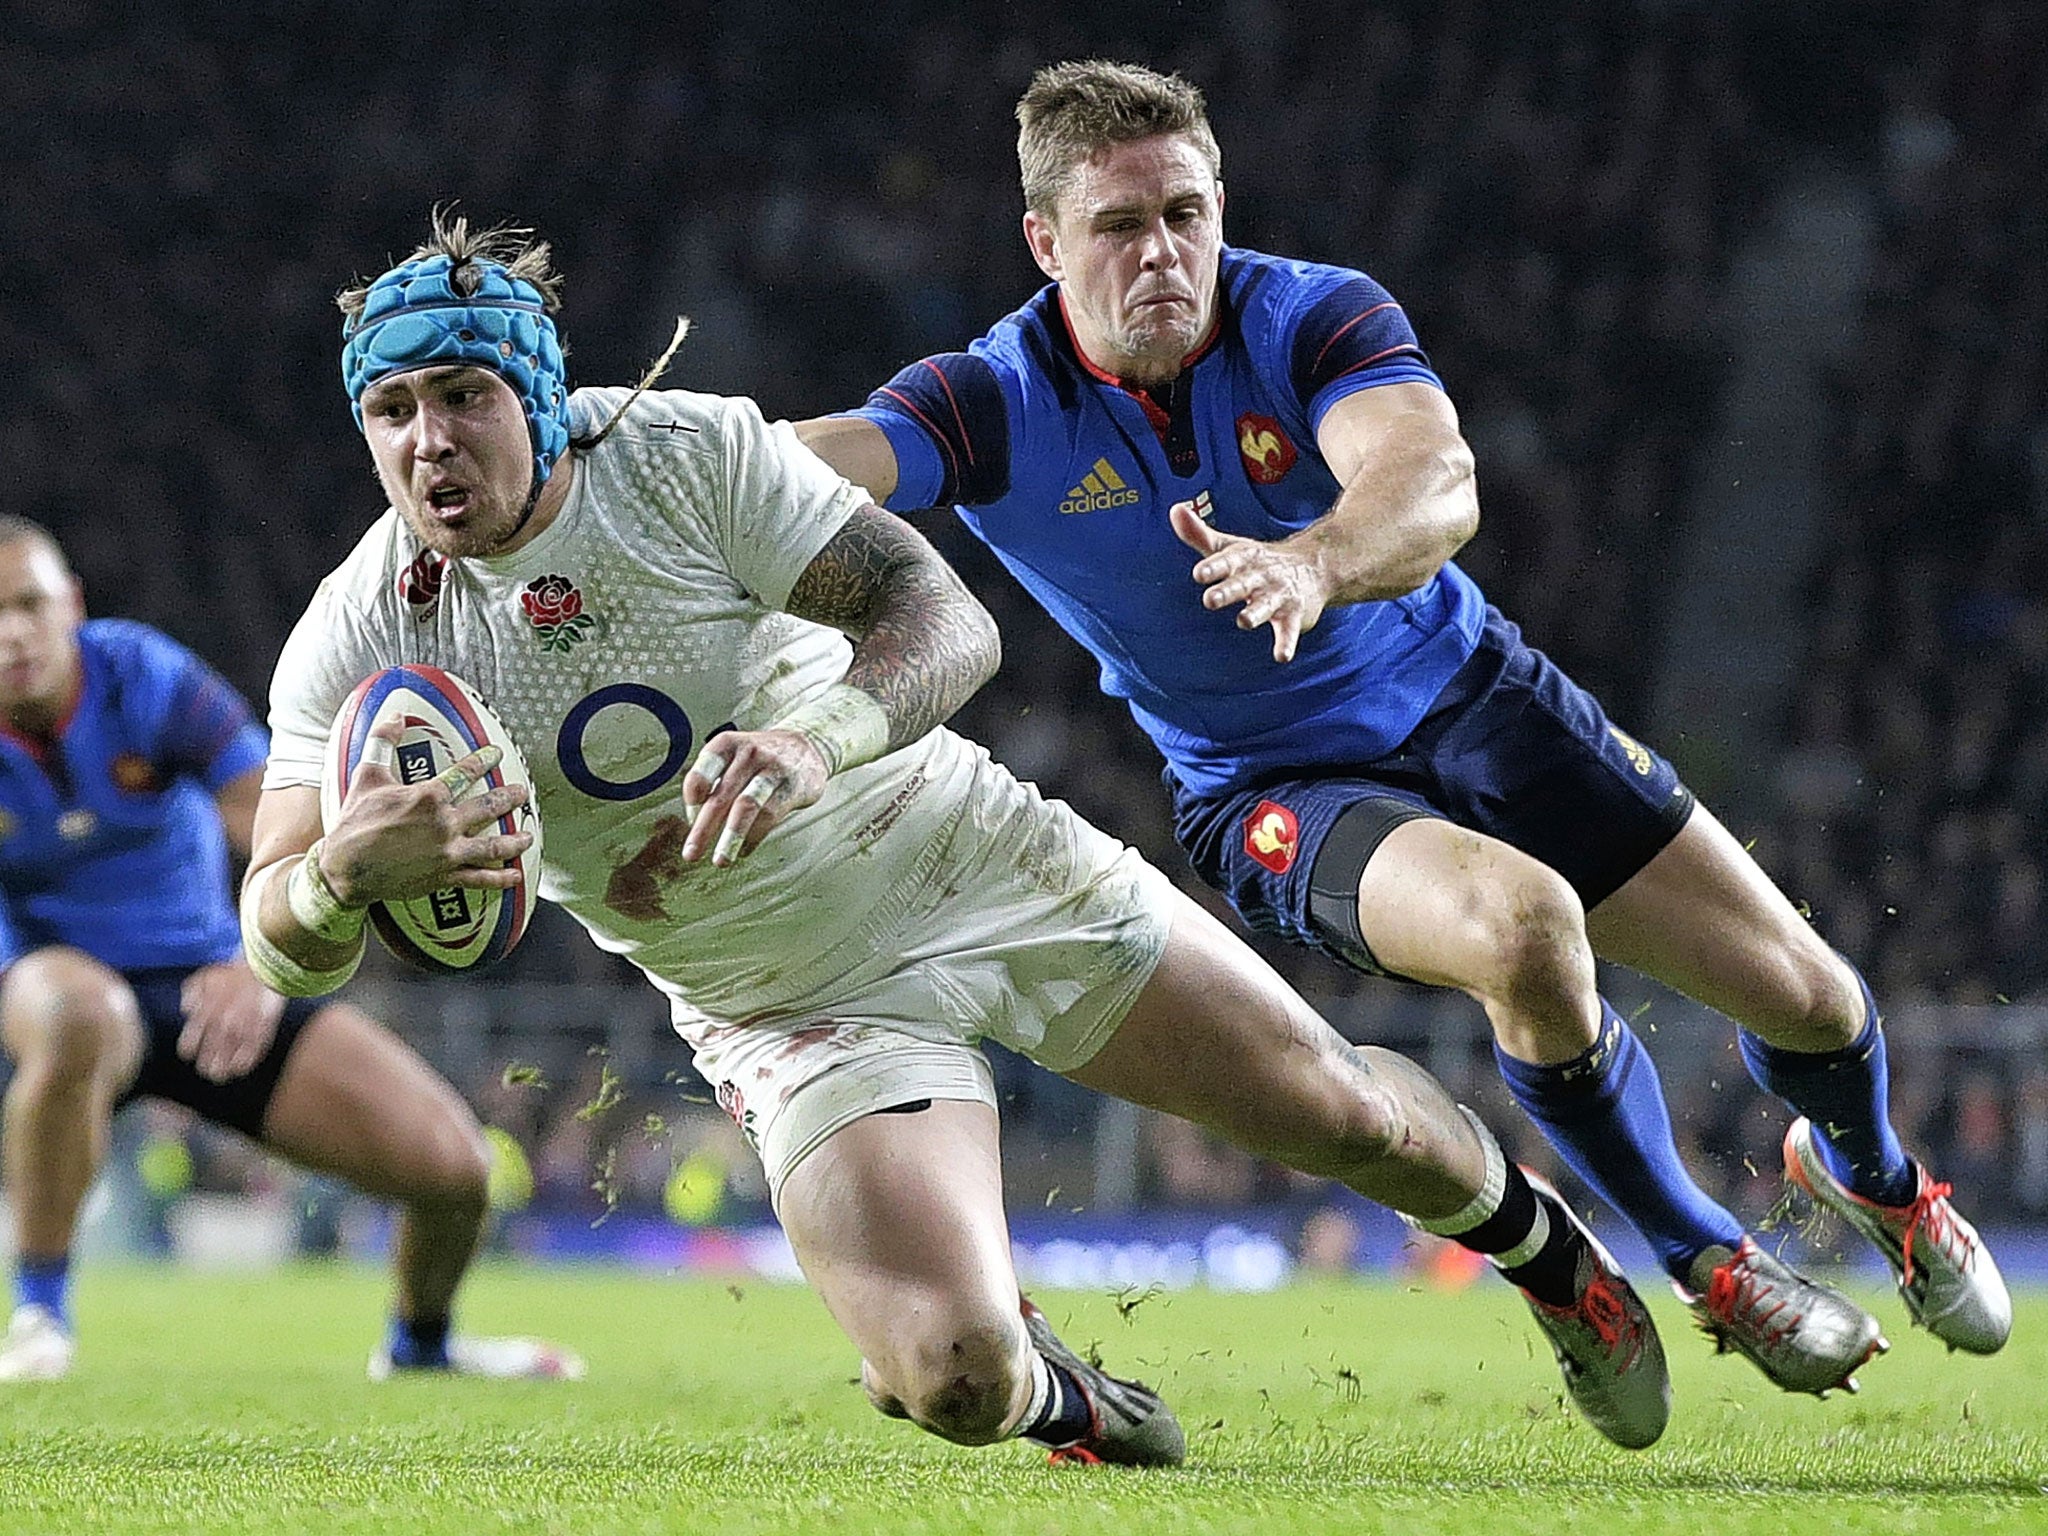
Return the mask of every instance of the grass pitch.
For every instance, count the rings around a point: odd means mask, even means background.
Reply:
[[[1449,1297],[1385,1285],[1319,1283],[1265,1296],[1161,1294],[1124,1313],[1105,1295],[1040,1294],[1050,1318],[1077,1349],[1099,1341],[1109,1365],[1162,1384],[1191,1432],[1190,1466],[1167,1475],[1052,1467],[1027,1446],[956,1449],[872,1414],[851,1382],[857,1362],[814,1298],[796,1288],[490,1267],[473,1278],[462,1321],[470,1331],[543,1333],[583,1350],[592,1372],[583,1383],[365,1382],[362,1365],[381,1328],[383,1277],[365,1270],[319,1268],[244,1280],[148,1270],[88,1271],[78,1297],[81,1363],[68,1382],[0,1391],[0,1532],[460,1532],[721,1532],[1101,1533],[1568,1532],[1575,1533],[2048,1532],[2048,1295],[2024,1297],[2013,1345],[1989,1362],[1954,1356],[1903,1323],[1896,1297],[1873,1298],[1896,1348],[1864,1371],[1864,1395],[1821,1402],[1777,1394],[1743,1361],[1713,1358],[1674,1304],[1654,1303],[1672,1355],[1678,1404],[1666,1439],[1647,1454],[1617,1452],[1561,1408],[1555,1372],[1515,1296],[1497,1284]]]

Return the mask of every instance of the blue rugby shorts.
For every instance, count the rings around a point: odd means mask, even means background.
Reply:
[[[1438,818],[1503,841],[1564,875],[1589,911],[1639,872],[1683,828],[1696,802],[1668,761],[1612,724],[1597,701],[1521,637],[1518,627],[1490,607],[1478,646],[1402,746],[1376,761],[1267,775],[1251,787],[1206,796],[1190,793],[1168,772],[1178,838],[1201,878],[1225,894],[1250,929],[1306,945],[1372,974],[1389,974],[1375,961],[1357,927],[1355,893],[1364,865],[1385,835],[1409,819]]]

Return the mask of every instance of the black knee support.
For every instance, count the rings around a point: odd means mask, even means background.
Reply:
[[[1403,800],[1388,797],[1362,799],[1345,808],[1323,840],[1311,871],[1307,914],[1318,931],[1351,965],[1372,975],[1390,975],[1373,956],[1361,933],[1357,915],[1359,882],[1368,863],[1386,837],[1400,824],[1419,819],[1431,819],[1434,814]]]

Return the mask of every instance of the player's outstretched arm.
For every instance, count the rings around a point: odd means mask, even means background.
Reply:
[[[816,418],[795,424],[796,435],[807,447],[848,480],[868,491],[878,505],[885,505],[897,487],[899,472],[895,452],[886,434],[871,421],[844,415]]]
[[[1328,514],[1287,541],[1310,549],[1328,574],[1331,604],[1388,599],[1414,591],[1428,581],[1476,532],[1479,519],[1474,459],[1461,434],[1455,408],[1443,390],[1417,381],[1366,389],[1342,399],[1327,412],[1317,434],[1318,448],[1343,490]]]
[[[235,778],[215,792],[214,799],[224,835],[235,858],[247,862],[253,849],[255,814],[261,799],[263,770],[260,766]]]
[[[819,798],[830,775],[918,740],[953,714],[997,670],[1001,642],[994,621],[929,542],[902,520],[871,504],[856,511],[799,576],[786,603],[788,611],[852,636],[855,652],[844,680],[770,727],[758,731],[722,733],[708,741],[683,783],[685,809],[693,824],[681,856],[728,864],[755,846],[777,822]]]
[[[269,1050],[284,1002],[275,991],[263,985],[244,955],[197,968],[186,977],[180,990],[184,1023],[175,1046],[180,1056],[191,1063],[202,1078],[219,1084],[243,1076]],[[224,836],[236,858],[246,860],[251,850],[254,814],[259,800],[263,771],[259,766],[233,778],[213,793]]]
[[[1447,395],[1430,385],[1404,382],[1361,391],[1333,405],[1318,432],[1318,446],[1342,490],[1330,511],[1312,525],[1282,540],[1264,541],[1223,533],[1201,521],[1192,502],[1177,503],[1168,513],[1174,532],[1200,556],[1191,573],[1203,587],[1202,604],[1213,611],[1241,604],[1237,625],[1246,630],[1272,625],[1275,661],[1291,661],[1302,634],[1315,627],[1326,607],[1402,596],[1427,582],[1473,533],[1479,520],[1472,458]]]

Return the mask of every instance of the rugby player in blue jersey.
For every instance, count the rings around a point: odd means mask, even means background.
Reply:
[[[1595,985],[1596,954],[1653,975],[1734,1018],[1750,1073],[1798,1113],[1786,1139],[1787,1176],[1874,1241],[1892,1263],[1911,1315],[1955,1349],[1995,1352],[2010,1331],[2010,1302],[1989,1251],[1891,1129],[1879,1012],[1856,968],[1824,943],[1661,757],[1625,733],[1493,608],[1450,558],[1478,526],[1473,464],[1452,406],[1398,303],[1365,274],[1226,247],[1219,151],[1195,87],[1140,67],[1089,61],[1041,69],[1018,106],[1027,243],[1052,284],[967,349],[908,366],[856,411],[802,425],[807,443],[893,509],[950,504],[1051,614],[1096,655],[1105,691],[1123,698],[1166,758],[1181,843],[1251,927],[1311,946],[1365,971],[1465,990],[1485,1007],[1506,1084],[1568,1164],[1645,1235],[1706,1328],[1788,1390],[1828,1391],[1884,1346],[1875,1318],[1766,1254],[1681,1166],[1653,1061]]]
[[[455,1091],[380,1023],[333,999],[288,1001],[260,984],[242,958],[227,853],[247,854],[268,740],[241,697],[203,662],[160,633],[130,621],[85,621],[79,586],[53,536],[27,519],[0,515],[0,1036],[13,1066],[0,1125],[0,1155],[14,1226],[15,1304],[0,1351],[0,1382],[62,1378],[75,1358],[68,1262],[78,1208],[104,1157],[114,1109],[143,1094],[176,1101],[296,1162],[397,1202],[394,1314],[387,1342],[370,1361],[373,1377],[416,1368],[531,1377],[581,1374],[575,1357],[538,1341],[451,1337],[448,1315],[486,1218],[487,1156],[477,1124]]]

